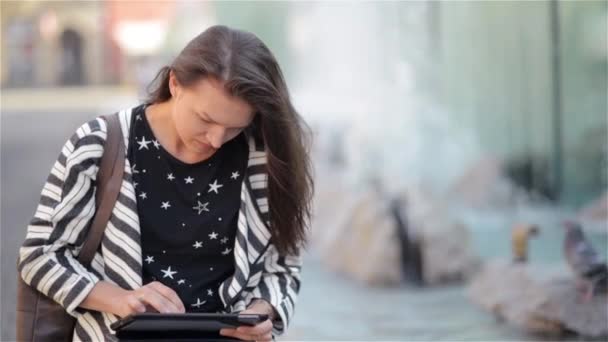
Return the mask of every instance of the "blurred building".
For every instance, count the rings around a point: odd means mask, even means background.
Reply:
[[[80,1],[7,1],[1,3],[2,48],[5,52],[1,67],[1,87],[44,87],[67,86],[104,85],[121,84],[135,77],[131,61],[136,57],[157,54],[167,34],[169,20],[173,17],[174,1],[154,2]]]
[[[117,72],[111,69],[119,67],[106,62],[104,52],[116,46],[108,45],[107,30],[103,29],[104,4],[99,2],[58,2],[36,1],[20,2],[2,2],[2,50],[6,52],[2,62],[2,87],[31,87],[81,85],[111,83],[120,82],[115,76]]]
[[[334,133],[346,136],[332,144],[352,148],[349,168],[372,172],[392,171],[382,176],[394,183],[416,174],[432,181],[447,184],[477,159],[489,155],[502,161],[506,174],[520,186],[540,196],[578,206],[599,196],[608,188],[607,78],[608,72],[607,40],[608,8],[607,1],[395,2],[290,2],[108,1],[1,1],[2,51],[0,87],[5,88],[89,85],[146,84],[160,65],[169,61],[190,39],[215,22],[252,31],[264,40],[279,60],[302,113],[317,127],[334,126]]]

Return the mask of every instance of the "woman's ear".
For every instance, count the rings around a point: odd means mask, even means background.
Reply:
[[[180,91],[179,83],[178,82],[173,70],[170,70],[169,79],[169,87],[172,97],[177,97]]]

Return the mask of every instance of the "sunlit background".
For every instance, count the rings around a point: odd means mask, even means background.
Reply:
[[[145,95],[145,89],[160,67],[170,63],[188,41],[213,24],[221,24],[252,31],[271,48],[283,69],[294,103],[314,132],[313,155],[316,173],[315,215],[304,265],[301,296],[286,340],[524,340],[544,338],[495,319],[476,305],[467,285],[482,264],[493,259],[511,259],[511,227],[520,221],[539,225],[541,234],[530,242],[530,264],[570,274],[562,255],[563,232],[559,226],[564,218],[580,219],[594,245],[605,258],[608,214],[607,53],[608,4],[604,1],[313,2],[81,1],[1,1],[1,145],[2,341],[14,340],[15,259],[46,176],[63,143],[78,126],[92,117],[136,105]],[[405,199],[400,206],[409,228],[419,240],[424,262],[422,274],[406,267],[403,239],[390,208],[396,198]]]

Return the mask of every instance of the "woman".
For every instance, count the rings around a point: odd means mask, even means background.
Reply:
[[[154,311],[169,313],[198,312],[236,312],[269,314],[270,319],[253,327],[221,330],[222,335],[245,340],[269,340],[285,331],[293,312],[300,285],[300,250],[304,245],[313,185],[306,141],[306,126],[292,106],[282,73],[272,53],[254,34],[214,25],[190,42],[171,65],[161,69],[153,83],[149,101],[139,106],[118,113],[126,148],[125,173],[120,194],[90,269],[86,269],[75,260],[94,213],[94,183],[107,132],[105,121],[99,118],[80,127],[64,147],[43,189],[40,203],[29,227],[19,258],[19,271],[24,281],[56,301],[77,318],[73,340],[115,340],[109,325],[118,319],[137,312]]]

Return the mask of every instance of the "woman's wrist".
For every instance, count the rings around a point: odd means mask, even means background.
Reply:
[[[258,312],[262,314],[266,314],[268,315],[270,320],[273,321],[278,317],[278,315],[275,310],[273,306],[266,300],[259,298],[254,298],[249,306],[249,307],[254,309]]]
[[[99,281],[80,305],[82,308],[98,311],[111,313],[123,317],[125,311],[123,297],[129,293],[129,291],[111,283],[104,281]]]

